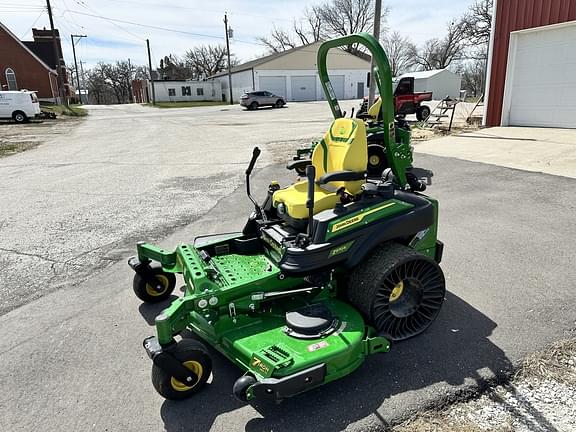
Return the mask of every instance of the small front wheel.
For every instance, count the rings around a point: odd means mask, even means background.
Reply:
[[[152,373],[152,383],[156,391],[166,399],[175,400],[185,399],[200,391],[206,383],[211,374],[212,368],[212,362],[206,347],[198,341],[189,339],[183,339],[177,345],[172,355],[185,367],[190,370],[195,378],[195,381],[188,383],[183,383],[178,380],[162,369],[153,364]]]
[[[236,380],[233,386],[233,393],[235,397],[244,402],[248,401],[248,390],[252,385],[256,383],[256,379],[250,375],[245,375]]]
[[[152,265],[149,270],[154,277],[158,282],[157,286],[152,286],[149,281],[145,280],[140,274],[136,273],[133,280],[133,290],[137,297],[141,300],[148,303],[157,303],[166,299],[170,296],[175,287],[176,281],[176,276],[172,273],[168,273],[163,271],[161,266],[157,265]]]
[[[284,105],[285,104],[283,100],[280,99],[276,101],[275,106],[277,108],[282,108]]]

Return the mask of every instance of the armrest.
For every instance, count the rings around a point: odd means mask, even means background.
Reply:
[[[312,164],[312,161],[309,159],[298,159],[300,160],[296,160],[289,162],[286,166],[286,168],[290,170],[296,169],[296,170],[304,172],[306,167]]]
[[[330,182],[339,181],[350,181],[365,180],[365,172],[356,172],[347,170],[338,171],[332,172],[325,174],[318,179],[317,184],[320,185],[326,184]]]

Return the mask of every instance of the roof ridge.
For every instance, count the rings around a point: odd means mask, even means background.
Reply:
[[[56,70],[51,68],[41,59],[30,49],[13,33],[1,22],[0,23],[0,27],[34,58],[45,68],[49,71],[54,73],[57,74]]]

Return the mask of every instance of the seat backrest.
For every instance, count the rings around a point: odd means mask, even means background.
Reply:
[[[366,171],[368,159],[366,129],[363,120],[348,118],[339,118],[334,121],[325,136],[315,148],[312,157],[312,163],[315,167],[316,171],[316,180],[326,173],[345,170],[360,172]],[[360,188],[364,181],[331,182],[329,186],[337,188],[345,187],[348,192],[352,194],[356,194],[360,192]]]
[[[382,102],[380,98],[378,98],[368,110],[368,115],[373,118],[375,119],[379,118],[379,114],[380,116]]]

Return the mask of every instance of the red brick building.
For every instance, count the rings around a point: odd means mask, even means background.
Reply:
[[[576,128],[576,0],[495,0],[494,8],[495,12],[490,47],[487,82],[488,83],[485,119],[486,126],[495,126],[504,125]]]
[[[0,86],[2,90],[16,90],[25,89],[37,91],[38,99],[56,101],[59,96],[59,92],[57,72],[57,60],[54,52],[51,31],[33,29],[34,41],[24,42],[19,40],[7,27],[0,23]],[[58,46],[61,62],[59,70],[61,70],[67,97],[73,92],[68,83],[68,78],[62,58],[62,51],[58,35]]]

